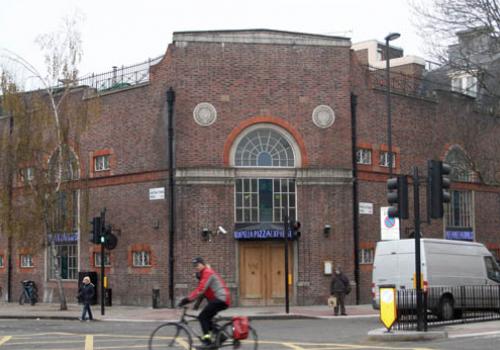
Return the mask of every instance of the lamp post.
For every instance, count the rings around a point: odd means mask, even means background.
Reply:
[[[388,151],[389,165],[389,178],[391,178],[393,173],[392,166],[393,168],[392,143],[392,132],[391,109],[391,103],[390,94],[391,96],[390,87],[390,61],[389,42],[394,40],[400,37],[400,33],[389,33],[385,38],[385,48],[386,70],[386,93],[387,115],[387,137]]]

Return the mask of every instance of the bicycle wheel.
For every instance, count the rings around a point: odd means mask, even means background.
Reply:
[[[233,338],[233,327],[232,322],[228,322],[222,326],[220,331],[217,334],[216,342],[217,346],[226,347],[231,347],[231,345],[234,349],[247,350],[258,350],[258,338],[256,330],[249,325],[249,330],[248,337],[243,340],[237,340]]]
[[[192,350],[192,338],[188,330],[182,325],[178,323],[173,322],[169,322],[161,325],[154,330],[151,334],[148,342],[149,350],[179,349],[188,350]]]
[[[23,292],[20,297],[19,300],[19,304],[22,305],[25,303],[25,293]]]

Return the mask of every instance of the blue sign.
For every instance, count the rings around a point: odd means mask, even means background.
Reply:
[[[448,231],[447,229],[446,233],[445,238],[451,240],[456,240],[473,241],[474,239],[474,235],[473,231]]]
[[[274,229],[255,229],[251,230],[242,230],[234,231],[234,238],[238,240],[259,240],[280,239],[284,239],[284,230]],[[289,231],[288,238],[293,240],[294,238],[291,231]]]
[[[56,243],[74,243],[78,241],[78,233],[57,233],[55,234],[49,234],[48,237],[49,242],[53,240]]]

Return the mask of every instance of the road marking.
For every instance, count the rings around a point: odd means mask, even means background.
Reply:
[[[448,338],[458,338],[471,337],[475,337],[489,335],[500,335],[500,331],[490,331],[488,332],[482,332],[474,333],[460,334],[452,335],[448,334]]]
[[[94,348],[93,343],[93,339],[94,339],[93,335],[86,335],[85,338],[85,350],[93,350]]]
[[[9,341],[12,337],[10,336],[3,336],[5,337],[0,338],[0,345],[4,344]]]
[[[304,348],[300,347],[295,344],[291,343],[281,343],[281,345],[283,345],[295,350],[304,350]]]

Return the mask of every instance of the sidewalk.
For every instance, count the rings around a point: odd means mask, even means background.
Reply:
[[[237,315],[244,315],[254,319],[300,318],[334,318],[332,310],[327,305],[316,305],[314,306],[291,306],[288,314],[286,314],[284,306],[260,307],[233,307],[220,313],[222,317],[231,317]],[[119,305],[110,307],[105,307],[105,314],[101,316],[101,309],[100,305],[93,305],[92,309],[95,319],[103,321],[124,321],[147,322],[173,320],[177,320],[180,313],[179,309],[172,309],[166,308],[154,309],[150,307],[132,306],[123,306]],[[62,311],[59,310],[59,304],[51,303],[38,303],[34,306],[28,305],[20,305],[17,303],[10,303],[0,302],[0,318],[34,318],[57,319],[77,320],[81,313],[82,306],[77,304],[68,304],[68,310]],[[378,312],[372,309],[371,305],[346,305],[349,316],[338,316],[335,318],[372,317],[378,317]]]

